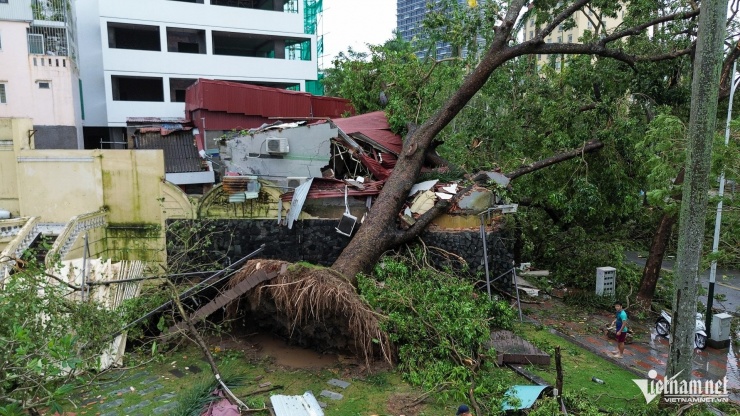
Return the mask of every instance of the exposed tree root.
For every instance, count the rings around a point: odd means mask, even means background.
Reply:
[[[289,325],[288,329],[291,334],[298,328],[311,322],[321,322],[331,319],[336,322],[344,322],[354,345],[355,353],[364,359],[369,368],[370,361],[379,356],[391,364],[393,360],[392,347],[388,336],[380,327],[380,323],[384,317],[371,309],[369,305],[360,297],[353,285],[339,274],[331,269],[305,264],[292,264],[276,260],[253,259],[247,262],[239,272],[234,275],[228,284],[232,287],[261,268],[267,273],[284,271],[275,278],[255,288],[250,297],[253,305],[258,305],[267,298],[273,301],[278,311]],[[235,314],[238,308],[238,302],[234,302],[228,309],[229,314]]]

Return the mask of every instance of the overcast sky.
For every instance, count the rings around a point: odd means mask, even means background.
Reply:
[[[323,0],[323,18],[318,29],[319,35],[323,30],[324,38],[324,53],[319,59],[319,66],[323,68],[331,67],[331,61],[339,52],[346,51],[350,45],[355,51],[367,51],[365,44],[380,44],[393,37],[392,33],[396,26],[396,0]]]

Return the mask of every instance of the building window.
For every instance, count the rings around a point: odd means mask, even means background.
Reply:
[[[0,0],[0,3],[4,3],[6,4],[10,1],[6,0]]]
[[[529,34],[529,38],[532,39],[533,37],[533,31],[530,31]]]
[[[592,24],[590,20],[587,22],[587,28],[590,29],[592,28]]]
[[[45,50],[44,49],[44,36],[41,34],[28,34],[28,46],[30,54],[44,54]]]
[[[160,102],[164,102],[164,98],[163,79],[158,77],[147,77],[121,76],[111,75],[112,97],[114,101],[137,101]]]
[[[0,52],[2,49],[2,37],[0,32]],[[0,0],[1,3],[2,0]]]
[[[0,83],[0,104],[5,104],[7,103],[6,96],[6,84],[2,83]]]
[[[186,92],[187,88],[195,83],[198,79],[169,78],[169,82],[170,102],[185,102]]]
[[[202,54],[206,54],[206,39],[204,30],[198,30],[166,27],[167,39],[167,52],[191,53]]]
[[[111,22],[107,22],[108,44],[109,48],[120,49],[146,50],[151,51],[161,51],[159,30],[161,29],[157,26],[129,24]]]
[[[573,41],[573,36],[574,35],[570,34],[568,36],[568,43],[572,43]]]
[[[50,82],[48,81],[37,81],[39,89],[50,89]]]
[[[562,36],[558,36],[557,41],[557,43],[562,43]]]

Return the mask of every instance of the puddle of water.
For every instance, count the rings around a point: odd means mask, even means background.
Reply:
[[[268,334],[260,334],[262,333],[251,336],[249,341],[256,346],[259,345],[260,349],[259,355],[263,357],[270,357],[275,360],[275,364],[286,367],[300,369],[312,369],[328,367],[339,363],[339,357],[335,354],[321,354],[315,351],[308,349],[289,345],[281,339]]]
[[[734,352],[733,353],[734,347],[732,340],[728,349],[727,356],[727,371],[726,375],[728,382],[728,386],[735,388],[740,388],[740,371],[738,367],[737,359]]]

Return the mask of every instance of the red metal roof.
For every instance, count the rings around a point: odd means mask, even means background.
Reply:
[[[222,112],[252,116],[292,118],[321,117],[338,118],[344,114],[354,112],[349,100],[332,97],[319,97],[303,92],[224,81],[200,79],[186,90],[186,117],[190,117],[191,112],[197,110],[206,110],[214,112]]]
[[[378,111],[352,117],[331,119],[335,125],[345,133],[359,140],[363,140],[362,136],[357,136],[356,133],[370,139],[370,145],[373,141],[397,155],[401,152],[402,146],[402,138],[390,130],[390,126],[383,111]]]
[[[342,197],[345,195],[345,187],[348,196],[352,197],[365,196],[371,196],[378,195],[382,189],[383,185],[386,181],[379,181],[367,182],[363,184],[364,190],[357,189],[340,180],[329,178],[321,178],[317,177],[313,179],[311,187],[307,195],[307,199],[331,198]],[[280,195],[280,199],[288,202],[292,200],[294,191],[290,191]]]

